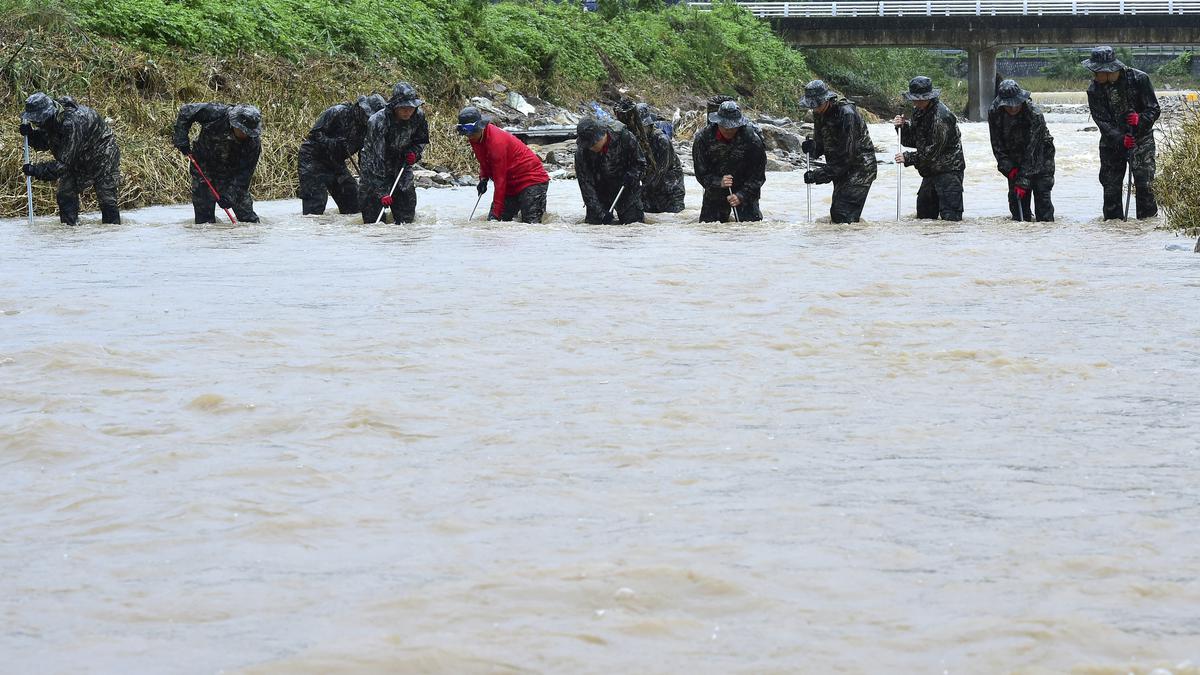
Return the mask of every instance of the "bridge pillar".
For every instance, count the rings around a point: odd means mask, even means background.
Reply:
[[[976,47],[968,49],[968,119],[972,121],[986,121],[988,109],[994,97],[995,85],[997,48],[991,47]]]

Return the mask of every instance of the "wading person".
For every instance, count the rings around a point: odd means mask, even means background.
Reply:
[[[644,221],[641,181],[647,162],[637,138],[619,120],[599,120],[588,117],[577,124],[577,151],[575,157],[576,176],[586,211],[585,222],[592,224],[608,224],[614,222],[625,224]],[[616,214],[614,218],[613,208],[614,201]]]
[[[492,205],[487,220],[511,221],[518,217],[522,223],[540,223],[545,212],[549,177],[537,155],[515,136],[492,124],[473,105],[462,109],[458,116],[457,132],[467,137],[480,168],[480,179],[477,186],[477,194],[484,195],[489,179],[494,187]]]
[[[233,210],[239,222],[259,222],[259,216],[254,212],[250,184],[261,154],[261,112],[253,105],[240,104],[231,106],[219,103],[195,103],[182,106],[174,126],[173,145],[185,156],[192,156],[219,195],[219,203],[194,165],[190,166],[192,189],[191,194],[196,224],[216,222],[215,207],[218,202],[222,208]],[[199,124],[201,129],[194,143],[188,141],[192,124]]]
[[[1090,58],[1081,63],[1093,73],[1093,80],[1087,91],[1090,112],[1101,134],[1099,145],[1100,165],[1099,178],[1103,191],[1103,215],[1105,219],[1124,218],[1122,194],[1127,164],[1132,172],[1136,196],[1136,217],[1140,219],[1156,216],[1158,210],[1152,187],[1156,169],[1156,149],[1152,128],[1160,115],[1160,109],[1152,83],[1146,73],[1126,66],[1117,59],[1112,47],[1101,46],[1094,49]]]
[[[617,117],[637,138],[647,162],[646,170],[642,178],[642,196],[643,210],[648,213],[678,213],[684,209],[685,186],[682,166],[671,142],[654,123],[648,108],[643,104],[634,105],[632,101],[624,100],[614,110]]]
[[[96,192],[104,224],[120,224],[118,200],[120,154],[112,132],[99,114],[89,107],[77,104],[69,97],[54,99],[39,91],[28,98],[21,116],[20,133],[28,138],[30,146],[36,150],[51,151],[53,161],[22,165],[23,173],[37,180],[58,182],[56,197],[61,222],[68,225],[77,225],[80,205],[79,192],[90,184]]]
[[[822,184],[832,182],[834,186],[830,214],[832,223],[851,223],[858,222],[870,188],[876,177],[875,149],[865,122],[853,103],[830,91],[822,80],[814,80],[806,85],[801,105],[812,110],[814,121],[814,138],[805,140],[801,149],[811,157],[826,156],[826,166],[806,171],[804,175],[805,183]]]
[[[1009,207],[1013,220],[1034,220],[1031,204],[1036,208],[1036,220],[1046,222],[1054,221],[1054,209],[1051,199],[1055,168],[1055,148],[1041,111],[1031,103],[1029,92],[1022,89],[1016,81],[1009,79],[1001,82],[988,114],[988,120],[991,144],[999,172],[1007,178]]]
[[[963,177],[965,165],[957,119],[939,99],[940,90],[934,89],[930,77],[918,76],[910,80],[909,89],[903,96],[914,105],[913,119],[909,121],[899,114],[893,120],[894,127],[900,129],[902,145],[915,150],[896,154],[895,161],[906,166],[915,166],[922,180],[916,199],[916,217],[926,219],[961,220],[963,209]]]
[[[416,192],[411,169],[420,159],[430,139],[425,114],[419,109],[424,103],[413,86],[401,81],[394,88],[385,108],[373,114],[369,120],[360,159],[359,202],[364,223],[375,223],[383,208],[390,208],[395,222],[411,223],[415,220]],[[402,169],[406,176],[400,176]]]
[[[761,189],[765,181],[766,152],[762,139],[743,114],[735,101],[729,100],[720,104],[718,110],[708,116],[709,125],[695,133],[692,149],[695,177],[704,190],[699,222],[757,221],[762,219],[759,204]]]
[[[299,195],[302,201],[302,214],[323,214],[331,193],[340,213],[345,214],[359,213],[358,184],[346,165],[362,148],[369,117],[385,106],[386,101],[378,93],[370,96],[359,96],[355,103],[341,103],[326,109],[318,118],[300,148],[298,156]]]

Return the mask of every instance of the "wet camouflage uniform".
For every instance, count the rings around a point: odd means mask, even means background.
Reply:
[[[1160,109],[1152,83],[1146,73],[1125,66],[1119,79],[1111,84],[1091,83],[1087,91],[1090,111],[1101,135],[1099,146],[1100,164],[1099,179],[1102,185],[1104,202],[1103,213],[1105,219],[1122,218],[1124,213],[1122,198],[1127,163],[1131,165],[1136,191],[1136,217],[1140,219],[1156,216],[1158,209],[1151,185],[1156,171],[1156,147],[1152,128],[1160,115]],[[1136,129],[1130,129],[1125,120],[1129,112],[1138,112],[1140,119]],[[1122,140],[1126,133],[1134,135],[1136,144],[1132,151],[1125,150]]]
[[[700,222],[727,222],[733,220],[732,209],[727,200],[730,190],[721,186],[722,177],[730,174],[733,178],[733,190],[743,202],[737,208],[737,217],[742,222],[763,220],[759,205],[762,187],[765,183],[766,152],[762,138],[752,124],[745,124],[729,143],[717,139],[718,124],[710,124],[695,133],[692,150],[695,178],[704,189],[702,204],[699,218]]]
[[[645,104],[634,105],[623,106],[619,105],[615,111],[619,120],[637,137],[647,161],[647,167],[642,179],[642,201],[644,211],[650,213],[678,213],[684,209],[685,186],[682,165],[671,142],[655,124]]]
[[[259,222],[259,216],[254,212],[250,184],[261,154],[261,140],[257,131],[262,117],[257,108],[246,105],[231,106],[219,103],[195,103],[182,106],[174,127],[173,144],[182,151],[189,147],[201,169],[219,194],[221,207],[232,209],[239,222]],[[192,190],[191,194],[196,224],[216,222],[215,208],[218,203],[194,165],[190,167]],[[194,143],[189,143],[190,127],[195,123],[201,124],[201,129]],[[252,129],[237,121],[235,117],[248,120],[257,117],[258,121]],[[248,135],[247,141],[240,141],[234,136],[235,127]]]
[[[1001,98],[997,97],[989,111],[988,118],[991,143],[999,172],[1009,180],[1008,201],[1013,219],[1031,221],[1035,218],[1030,206],[1036,207],[1036,220],[1046,222],[1054,221],[1054,208],[1051,198],[1055,177],[1055,147],[1040,109],[1028,102],[1024,103],[1021,112],[1012,116],[1005,111]],[[1018,209],[1018,199],[1013,187],[1020,187],[1028,191]],[[1007,178],[1014,167],[1018,172],[1015,180]]]
[[[383,207],[380,200],[391,188],[401,170],[406,169],[392,194],[393,201],[391,211],[396,223],[410,223],[415,220],[416,192],[412,169],[405,158],[410,153],[416,156],[414,161],[419,162],[429,141],[427,118],[419,106],[424,103],[410,85],[401,82],[395,87],[386,107],[370,116],[360,158],[359,202],[364,223],[374,223]],[[412,107],[417,108],[408,120],[397,119],[395,111],[397,107]]]
[[[361,150],[369,117],[387,103],[378,95],[360,97],[356,103],[343,103],[330,107],[320,115],[300,148],[298,156],[299,194],[302,201],[302,213],[307,214],[323,214],[331,193],[341,214],[359,214],[358,185],[345,163]]]
[[[814,135],[813,156],[826,156],[826,165],[812,170],[813,182],[820,184],[832,182],[834,186],[830,215],[832,223],[858,223],[871,186],[877,176],[875,149],[865,122],[853,103],[843,98],[831,100],[831,107],[823,114],[814,114]]]
[[[647,161],[636,136],[619,121],[584,118],[577,127],[577,151],[575,157],[576,176],[586,210],[585,222],[595,224],[612,222],[611,207],[619,192],[621,196],[616,205],[616,222],[623,224],[644,221],[641,179],[647,165]],[[606,132],[609,138],[607,147],[601,152],[594,152],[589,148]]]
[[[922,177],[922,182],[917,195],[916,217],[926,219],[961,220],[963,209],[963,178],[965,163],[956,117],[936,98],[932,98],[932,104],[923,110],[915,109],[912,121],[906,121],[901,128],[901,144],[916,149],[904,153],[905,166],[915,166]]]
[[[75,103],[69,96],[54,101],[42,92],[29,97],[22,119],[21,132],[29,137],[30,147],[39,150],[49,150],[55,160],[31,165],[29,175],[40,180],[58,182],[56,196],[61,223],[76,225],[80,207],[79,192],[90,183],[95,189],[104,223],[114,224],[121,223],[118,202],[120,152],[110,128],[95,110]],[[31,123],[41,127],[35,129]]]

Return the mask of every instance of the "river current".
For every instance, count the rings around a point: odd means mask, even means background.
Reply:
[[[983,124],[966,124],[966,221],[913,221],[916,172],[905,171],[902,221],[895,222],[895,166],[882,166],[860,225],[828,224],[829,186],[814,186],[811,224],[800,172],[767,174],[763,224],[696,225],[700,192],[689,177],[688,211],[629,227],[585,226],[576,184],[554,181],[545,225],[468,222],[474,190],[420,190],[417,225],[364,226],[351,216],[300,217],[298,200],[260,204],[262,225],[192,226],[188,206],[126,212],[124,225],[0,222],[0,466],[6,487],[0,518],[0,671],[15,673],[510,673],[1200,673],[1200,441],[1195,428],[1200,402],[1200,260],[1188,240],[1144,222],[1101,222],[1095,134],[1082,118],[1051,117],[1058,150],[1055,224],[1011,222]],[[880,148],[895,147],[890,125],[871,126]]]

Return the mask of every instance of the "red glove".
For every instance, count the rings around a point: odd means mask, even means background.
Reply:
[[[1015,167],[1007,173],[1010,180],[1015,180],[1019,170],[1019,167]]]
[[[405,155],[405,160],[408,165],[413,165],[417,162],[417,158],[414,152],[410,152]]]
[[[1125,149],[1130,150],[1134,148],[1137,143],[1132,135],[1126,134],[1123,139],[1123,144]]]
[[[1126,121],[1130,126],[1135,127],[1139,126],[1140,117],[1137,112],[1131,112],[1126,116]]]
[[[381,199],[381,204],[385,207],[391,207],[393,203],[393,199],[391,195],[384,195]]]
[[[1017,196],[1019,200],[1024,200],[1028,194],[1028,190],[1025,188],[1017,186],[1018,187],[1014,187],[1014,191]]]

